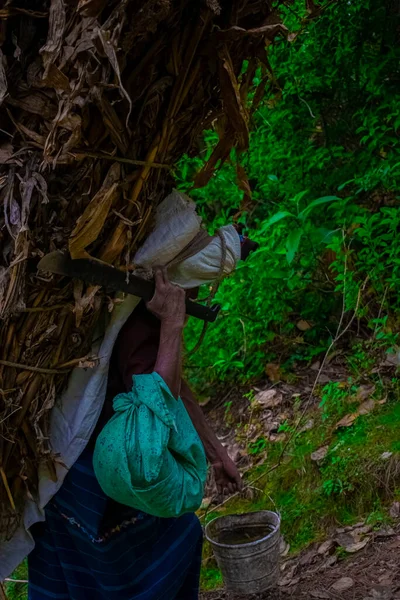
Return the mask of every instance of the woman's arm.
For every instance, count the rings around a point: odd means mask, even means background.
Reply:
[[[165,381],[176,400],[180,394],[182,359],[182,335],[185,322],[186,313],[185,300],[185,293],[183,289],[169,282],[167,275],[165,270],[160,269],[155,272],[156,290],[153,299],[145,306],[161,321],[160,342],[157,357],[154,369]]]
[[[219,493],[229,492],[232,493],[241,489],[242,485],[241,476],[235,464],[230,458],[226,450],[218,439],[205,417],[201,408],[194,397],[192,392],[186,382],[182,380],[181,387],[181,397],[194,426],[203,444],[207,458],[213,468],[216,484]]]
[[[157,270],[155,275],[156,283],[156,289],[154,297],[146,306],[161,322],[160,342],[154,370],[164,379],[175,398],[181,396],[193,424],[204,446],[207,458],[213,467],[218,493],[233,492],[241,488],[241,477],[237,468],[207,422],[190,389],[185,382],[181,381],[182,357],[182,335],[186,317],[185,296],[184,290],[170,283],[165,270]]]

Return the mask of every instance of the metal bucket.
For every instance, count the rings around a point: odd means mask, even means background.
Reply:
[[[215,557],[222,574],[227,591],[234,594],[255,594],[263,592],[276,586],[279,578],[280,536],[280,517],[276,513],[269,511],[260,511],[251,513],[230,515],[217,518],[208,523],[205,529],[206,538],[211,543]],[[246,541],[246,532],[250,532],[247,537],[250,541]],[[257,537],[257,532],[261,536],[257,539],[252,539]]]

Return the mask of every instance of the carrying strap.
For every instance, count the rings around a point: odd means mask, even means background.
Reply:
[[[207,300],[207,306],[210,306],[212,301],[215,297],[219,288],[220,283],[222,280],[224,273],[227,251],[227,247],[225,238],[221,230],[217,230],[217,234],[220,239],[221,243],[221,261],[219,273],[217,278],[213,284],[211,292]],[[187,353],[187,356],[191,356],[193,354],[198,351],[204,340],[207,330],[208,322],[204,321],[202,331],[198,340],[194,347]]]
[[[165,266],[170,267],[178,265],[188,259],[194,256],[206,248],[215,237],[208,234],[204,229],[200,229],[193,239],[180,251],[178,255],[169,261]]]

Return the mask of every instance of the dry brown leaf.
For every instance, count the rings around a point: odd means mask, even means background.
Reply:
[[[6,164],[12,157],[14,152],[12,144],[9,142],[5,142],[0,145],[0,164]]]
[[[343,577],[338,580],[331,586],[334,591],[340,593],[348,590],[353,587],[355,582],[352,578],[348,577]]]
[[[42,47],[41,52],[43,59],[43,64],[45,68],[45,77],[50,66],[57,58],[62,48],[64,32],[66,25],[66,8],[63,0],[51,0],[49,20],[49,29],[46,44]]]
[[[218,161],[224,162],[228,158],[231,147],[231,140],[228,134],[220,139],[211,156],[200,171],[196,175],[194,179],[194,188],[200,188],[206,186],[214,174]]]
[[[56,66],[54,64],[50,64],[41,82],[42,86],[53,88],[57,90],[70,90],[70,85],[68,77]]]
[[[358,415],[364,415],[368,414],[373,411],[374,407],[375,409],[375,404],[376,404],[374,400],[370,399],[371,400],[367,400],[360,405],[357,411]]]
[[[86,17],[95,17],[99,15],[105,7],[107,3],[107,0],[79,0],[77,8],[77,11]]]
[[[391,505],[389,512],[390,517],[393,519],[399,519],[400,517],[400,502],[396,501]]]
[[[114,163],[111,167],[103,184],[100,190],[93,198],[82,215],[78,220],[75,228],[71,234],[69,241],[69,251],[73,259],[87,257],[88,255],[86,248],[95,241],[102,230],[112,205],[119,193],[118,188],[118,184],[120,177],[120,164]]]
[[[300,31],[296,31],[298,32],[293,32],[288,34],[287,36],[287,40],[292,43],[296,40],[300,33]]]
[[[359,551],[365,547],[371,539],[367,537],[362,540],[358,542],[355,542],[344,547],[345,552],[350,553],[355,553]]]
[[[243,166],[237,163],[236,167],[237,179],[238,188],[244,192],[244,201],[251,200],[252,196],[252,192],[250,186],[247,174]]]
[[[309,419],[301,428],[299,431],[299,433],[304,433],[304,432],[312,430],[314,426],[314,421],[313,419]]]
[[[322,7],[315,4],[314,0],[306,0],[307,12],[309,13],[310,17],[315,17],[321,13],[322,9]]]
[[[363,401],[368,399],[375,392],[376,388],[377,387],[373,384],[369,385],[361,385],[358,389],[356,395],[356,399],[360,401]]]
[[[317,551],[319,555],[323,555],[330,554],[334,549],[337,545],[335,541],[330,539],[324,542],[319,546]]]
[[[282,394],[273,389],[261,391],[255,395],[255,402],[260,405],[265,409],[270,408],[274,408],[281,405],[283,400]]]
[[[309,322],[305,320],[302,319],[297,322],[296,327],[301,331],[306,331],[312,328],[312,324]]]
[[[244,37],[250,36],[254,37],[261,36],[271,41],[280,33],[286,36],[288,33],[288,29],[282,24],[284,23],[277,21],[279,22],[264,25],[262,27],[250,29],[246,29],[236,26],[234,26],[229,29],[219,31],[217,35],[219,39],[226,41],[237,40]]]
[[[272,442],[282,442],[286,440],[286,434],[284,433],[271,433],[269,436],[269,440]]]
[[[385,538],[394,537],[396,534],[395,530],[390,526],[388,525],[383,525],[375,534],[376,538],[380,538],[381,539]]]
[[[99,29],[98,34],[102,44],[104,51],[108,58],[118,80],[120,94],[127,100],[129,107],[127,114],[125,123],[129,132],[129,126],[128,124],[132,109],[132,101],[122,82],[120,69],[115,48],[113,42],[116,33],[113,28],[112,36],[110,32],[104,29]],[[125,21],[125,4],[121,2],[121,8],[118,15],[115,15],[119,18],[114,18],[115,27],[122,28]]]
[[[221,94],[224,107],[224,112],[237,139],[237,149],[240,151],[247,150],[249,141],[248,120],[249,116],[245,108],[242,103],[238,83],[233,66],[231,57],[226,46],[219,51],[220,70]]]
[[[0,47],[0,107],[3,102],[3,101],[7,94],[8,85],[7,84],[7,79],[4,64],[5,59],[2,51]]]
[[[354,414],[349,414],[344,417],[335,425],[335,429],[337,429],[341,427],[348,427],[352,425],[358,416],[358,413],[352,413]]]
[[[52,102],[42,92],[38,91],[36,92],[32,92],[27,96],[23,96],[16,98],[7,97],[7,103],[29,113],[37,115],[48,121],[52,121],[56,116],[57,112]]]
[[[327,445],[320,448],[311,454],[311,460],[317,462],[319,462],[323,460],[326,456],[329,450],[329,446]]]
[[[272,363],[268,363],[265,368],[265,372],[271,381],[272,383],[276,383],[282,380],[282,375],[280,365]]]

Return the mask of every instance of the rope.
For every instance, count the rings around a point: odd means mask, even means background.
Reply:
[[[227,247],[225,238],[220,230],[218,229],[217,234],[221,242],[221,260],[219,272],[217,278],[213,284],[211,292],[207,300],[207,306],[210,306],[218,291],[219,287],[224,275],[225,265],[226,265]],[[187,353],[187,356],[191,356],[198,351],[202,344],[206,335],[209,323],[204,321],[203,327],[199,338],[197,342],[193,348]]]

